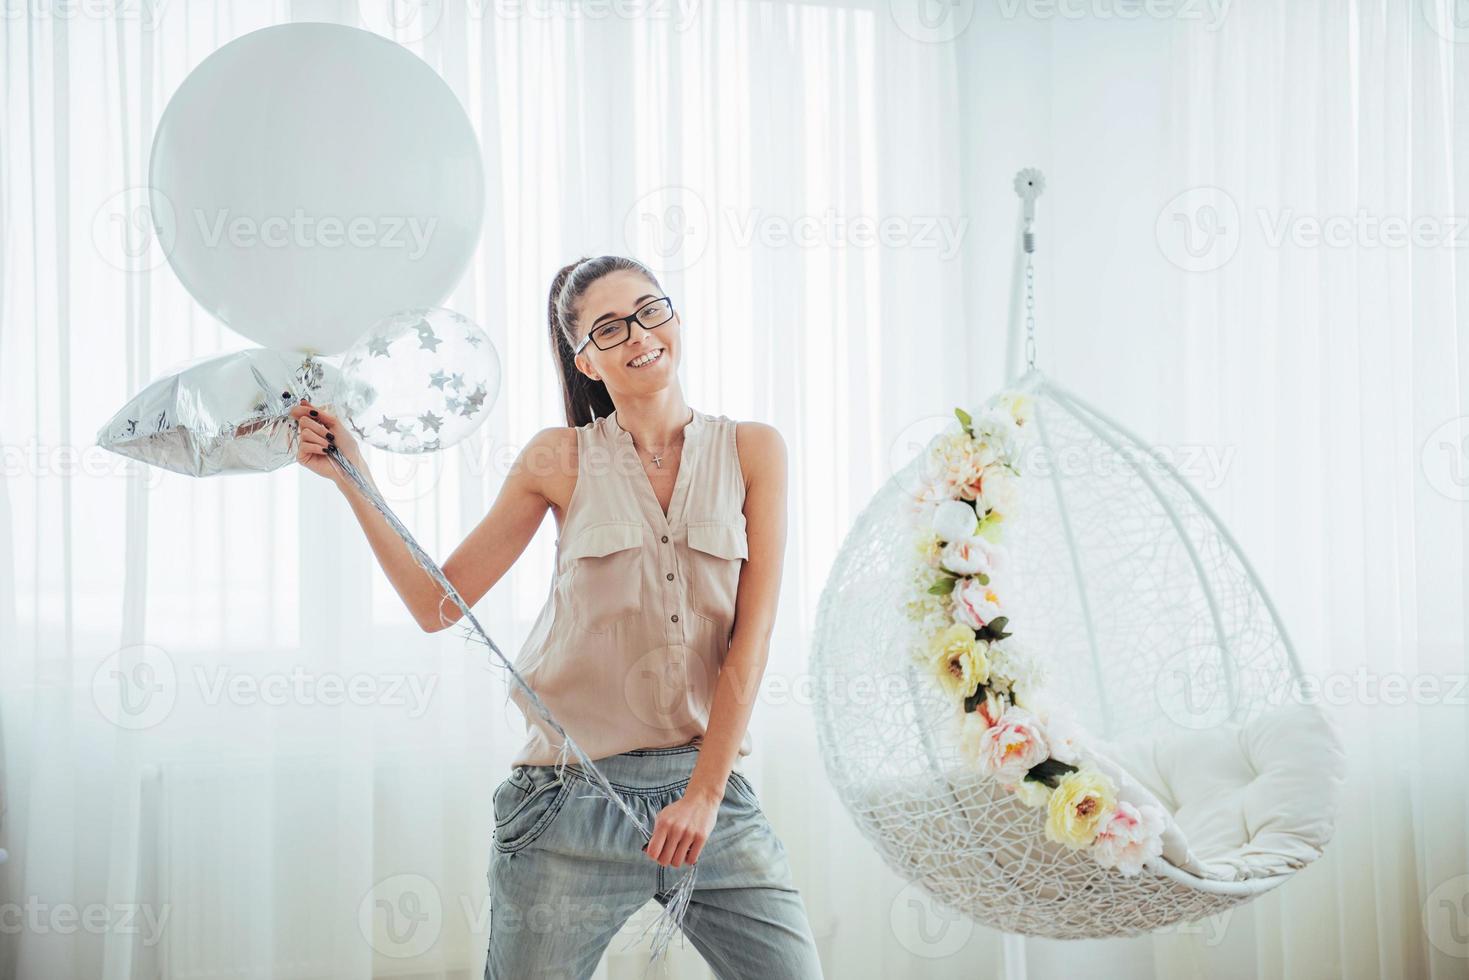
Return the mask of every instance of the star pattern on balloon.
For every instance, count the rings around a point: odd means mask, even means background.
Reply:
[[[343,370],[349,383],[344,409],[355,430],[365,429],[364,441],[379,448],[405,453],[427,452],[455,444],[482,423],[499,392],[500,366],[495,346],[473,321],[449,310],[430,308],[403,311],[376,324],[365,339],[343,357]]]
[[[472,410],[476,412],[480,410],[487,395],[487,392],[483,385],[479,385],[465,400]]]
[[[418,329],[418,338],[420,342],[420,348],[433,352],[437,352],[437,347],[444,341],[437,336],[427,322],[423,322]]]

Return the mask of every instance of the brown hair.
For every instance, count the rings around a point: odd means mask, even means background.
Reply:
[[[659,293],[663,290],[649,268],[636,260],[621,256],[603,255],[595,258],[584,257],[562,268],[554,278],[549,294],[548,317],[553,356],[559,365],[568,426],[577,427],[611,414],[615,407],[605,383],[588,377],[577,368],[573,351],[576,339],[573,332],[577,306],[585,292],[595,281],[612,272],[632,271],[646,278]]]

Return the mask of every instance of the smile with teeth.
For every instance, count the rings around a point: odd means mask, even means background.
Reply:
[[[635,368],[641,367],[651,363],[661,358],[662,348],[657,348],[628,362],[628,366]]]

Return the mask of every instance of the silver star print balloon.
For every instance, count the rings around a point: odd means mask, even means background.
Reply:
[[[297,352],[251,349],[194,360],[153,381],[132,399],[97,433],[98,445],[113,452],[186,475],[197,476],[274,470],[295,460],[299,430],[288,410],[302,398],[324,405],[336,401],[341,393],[341,377],[336,368]]]
[[[408,454],[429,452],[448,447],[466,437],[485,420],[499,393],[500,362],[492,341],[475,323],[460,314],[441,308],[406,310],[382,320],[343,356],[342,370],[347,383],[342,406],[349,426],[366,443],[389,451]]]

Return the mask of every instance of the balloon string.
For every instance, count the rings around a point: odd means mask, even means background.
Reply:
[[[595,791],[615,804],[639,830],[646,844],[652,837],[652,830],[615,790],[604,775],[555,718],[536,692],[529,686],[479,623],[468,606],[437,564],[418,544],[408,529],[391,510],[375,487],[369,483],[351,461],[343,457],[336,446],[329,445],[325,453],[383,517],[403,541],[418,565],[425,569],[447,596],[453,600],[474,632],[475,638],[486,645],[501,661],[537,711],[563,740],[555,766],[558,776],[564,779],[569,773],[587,780]],[[659,915],[650,926],[654,931],[651,953],[644,970],[644,976],[664,953],[678,931],[685,928],[684,917],[692,896],[697,863],[690,865],[667,898]],[[576,770],[566,762],[568,750],[575,754],[584,769]]]

